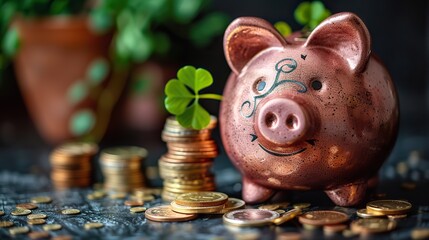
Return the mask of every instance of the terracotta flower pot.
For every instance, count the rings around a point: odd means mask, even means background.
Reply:
[[[90,29],[86,17],[50,17],[38,19],[29,19],[19,18],[14,21],[14,25],[18,30],[20,38],[20,46],[15,61],[15,68],[21,91],[31,116],[41,135],[50,143],[57,143],[87,135],[96,128],[97,116],[97,109],[99,105],[96,98],[101,95],[99,87],[108,85],[108,73],[96,81],[88,80],[88,67],[95,59],[107,59],[109,46],[112,38],[112,33],[98,35]],[[80,90],[70,97],[72,88],[80,89]],[[81,119],[75,119],[77,114],[81,114]],[[78,125],[72,121],[82,121]],[[107,61],[103,64],[110,65]],[[80,85],[76,85],[77,81]]]

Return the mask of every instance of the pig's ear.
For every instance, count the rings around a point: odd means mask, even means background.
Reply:
[[[369,58],[371,49],[370,44],[370,36],[368,30],[360,18],[352,13],[339,13],[330,17],[324,21],[315,29],[313,31],[308,38],[305,44],[307,48],[322,48],[330,50],[334,52],[346,60],[350,69],[354,73],[359,73],[363,71]]]
[[[238,74],[247,63],[251,59],[258,53],[263,50],[270,47],[287,45],[284,39],[270,23],[262,19],[251,17],[240,17],[233,21],[226,30],[224,37],[224,49],[226,58],[229,65],[234,73]]]

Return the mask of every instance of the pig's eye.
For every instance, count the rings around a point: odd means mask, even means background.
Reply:
[[[261,77],[257,79],[254,84],[254,89],[256,93],[258,93],[264,90],[266,86],[266,83],[265,78]]]
[[[312,89],[316,90],[320,90],[322,88],[322,84],[319,80],[315,80],[311,82],[311,85]]]

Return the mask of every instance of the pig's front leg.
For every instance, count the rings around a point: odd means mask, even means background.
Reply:
[[[269,199],[275,192],[275,191],[259,185],[255,183],[251,180],[243,176],[243,181],[242,196],[244,201],[251,204],[260,203],[265,201]]]
[[[367,183],[366,182],[364,183],[360,183],[352,184],[335,189],[326,191],[325,192],[328,196],[336,205],[343,206],[353,206],[359,204],[365,197],[367,187]]]

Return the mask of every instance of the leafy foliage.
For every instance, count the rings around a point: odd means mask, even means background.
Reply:
[[[296,21],[302,25],[304,25],[305,30],[310,31],[311,31],[325,19],[331,15],[331,12],[327,9],[325,7],[323,3],[319,1],[315,1],[311,2],[303,2],[300,4],[298,6],[295,10],[294,14],[295,18]]]
[[[173,79],[168,82],[165,87],[165,92],[166,96],[164,103],[167,111],[176,116],[176,118],[183,127],[197,129],[199,130],[207,127],[210,121],[210,115],[200,104],[200,99],[208,99],[221,100],[222,96],[215,94],[199,94],[200,91],[212,85],[213,81],[212,75],[207,70],[200,68],[197,69],[192,66],[185,66],[178,71],[177,75],[177,79]]]

